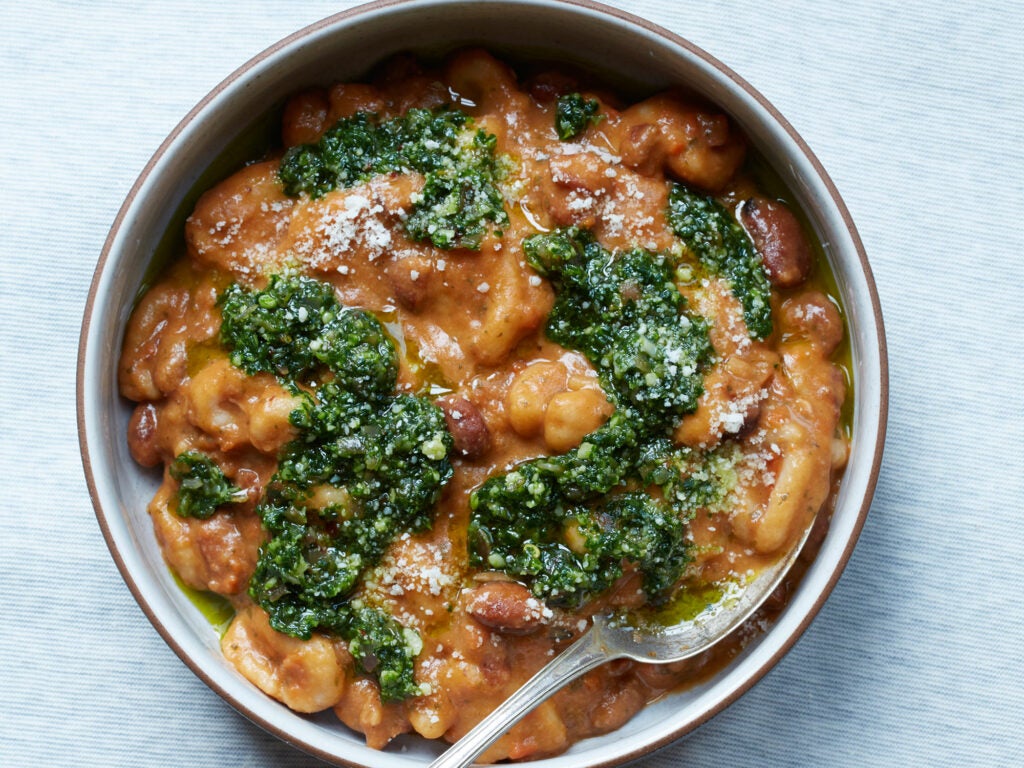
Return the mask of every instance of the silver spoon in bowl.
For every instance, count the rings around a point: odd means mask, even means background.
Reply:
[[[569,682],[590,670],[615,659],[627,658],[646,663],[671,663],[691,658],[712,647],[744,623],[764,602],[781,583],[797,559],[813,527],[813,519],[797,543],[786,556],[763,570],[736,595],[724,601],[716,608],[687,621],[666,627],[629,626],[619,616],[595,615],[590,628],[570,646],[533,676],[515,693],[431,764],[428,768],[465,768],[489,746],[538,705]]]

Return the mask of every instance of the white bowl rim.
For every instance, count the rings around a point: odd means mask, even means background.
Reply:
[[[851,241],[867,291],[875,333],[872,350],[876,353],[878,398],[875,434],[857,436],[872,445],[871,462],[857,516],[823,586],[776,649],[725,696],[697,715],[629,752],[608,754],[585,763],[590,768],[606,768],[635,760],[683,737],[721,712],[757,683],[793,646],[819,612],[836,585],[854,549],[867,516],[878,478],[884,448],[888,409],[888,361],[883,319],[877,290],[863,244],[848,210],[824,167],[793,127],[764,96],[719,60],[677,34],[626,11],[591,0],[506,0],[507,4],[575,7],[648,32],[702,60],[745,92],[789,136],[823,185]],[[331,763],[362,768],[366,764],[346,759],[286,730],[226,691],[186,649],[160,618],[119,549],[101,501],[90,453],[86,369],[90,356],[90,329],[99,289],[120,230],[150,175],[177,138],[216,98],[257,65],[300,40],[339,24],[347,24],[379,11],[400,6],[443,4],[446,0],[376,0],[330,16],[296,31],[253,57],[218,84],[174,128],[141,171],[114,220],[99,257],[85,307],[78,354],[76,395],[79,441],[88,489],[103,536],[127,587],[155,629],[191,671],[252,722],[290,744]],[[548,765],[563,762],[556,758],[540,762]]]

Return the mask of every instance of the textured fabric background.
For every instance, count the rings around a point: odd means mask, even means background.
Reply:
[[[694,41],[742,74],[787,116],[828,168],[859,226],[876,275],[888,329],[892,387],[891,422],[884,469],[861,542],[833,596],[796,648],[749,694],[692,737],[642,762],[643,766],[1024,766],[1024,574],[1022,341],[1024,118],[1024,6],[1014,1],[967,4],[932,0],[782,2],[650,0],[618,3]],[[0,10],[0,488],[0,766],[311,766],[320,764],[250,725],[188,671],[145,620],[113,565],[93,515],[80,466],[74,411],[76,347],[87,286],[108,227],[137,173],[182,115],[237,65],[297,28],[351,5],[347,2],[71,2],[1,0]]]

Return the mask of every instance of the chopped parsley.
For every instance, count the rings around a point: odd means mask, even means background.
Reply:
[[[169,467],[170,476],[179,483],[174,511],[180,516],[202,519],[209,519],[222,505],[244,502],[247,498],[246,491],[232,484],[213,460],[202,452],[191,450],[178,455]]]
[[[770,301],[770,284],[760,256],[744,231],[728,210],[712,198],[696,192],[680,184],[673,184],[670,190],[668,220],[675,233],[710,273],[723,276],[743,308],[745,322],[752,337],[762,339],[770,336],[773,330]]]
[[[368,313],[340,306],[330,286],[302,276],[276,275],[262,292],[231,286],[222,297],[222,339],[234,363],[250,373],[273,372],[301,399],[289,419],[300,435],[283,449],[278,467],[256,509],[270,538],[261,548],[248,593],[268,613],[273,629],[308,640],[314,630],[333,632],[346,640],[355,659],[379,680],[383,700],[397,700],[420,692],[413,675],[413,661],[419,652],[418,635],[378,609],[357,604],[350,598],[364,571],[377,563],[390,543],[400,534],[430,528],[433,507],[453,472],[448,457],[452,444],[441,409],[421,397],[395,394],[397,363],[395,347],[378,320]]]
[[[282,158],[279,174],[287,194],[295,197],[304,193],[315,199],[339,187],[350,187],[380,174],[419,172],[426,180],[404,225],[410,237],[446,249],[461,248],[478,249],[490,223],[501,227],[509,222],[497,183],[503,175],[502,162],[496,154],[496,136],[473,128],[471,116],[457,109],[441,108],[433,110],[411,109],[403,116],[381,121],[365,111],[340,120],[315,143],[291,147]]]
[[[595,125],[604,117],[599,113],[600,103],[595,99],[585,99],[578,93],[570,93],[559,97],[556,105],[555,126],[558,137],[563,141],[572,139],[579,135],[590,125]]]

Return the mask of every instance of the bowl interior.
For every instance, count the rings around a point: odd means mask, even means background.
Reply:
[[[733,116],[808,216],[835,274],[849,322],[855,381],[852,452],[829,533],[816,559],[774,627],[712,680],[654,703],[615,733],[581,742],[564,755],[541,762],[546,766],[593,766],[622,762],[688,732],[720,710],[760,678],[796,639],[829,593],[859,533],[877,474],[885,417],[885,358],[877,296],[854,229],[831,184],[794,133],[752,89],[704,53],[659,29],[611,9],[555,2],[428,2],[375,4],[333,17],[286,39],[240,69],[213,92],[177,127],[144,171],[115,222],[96,273],[86,313],[79,363],[79,420],[86,475],[108,544],[132,591],[161,634],[194,671],[248,717],[291,742],[335,763],[380,766],[422,765],[442,748],[408,736],[383,753],[367,749],[360,735],[349,732],[331,715],[301,717],[261,694],[222,659],[215,631],[175,584],[157,547],[146,508],[160,480],[157,474],[140,469],[130,457],[125,437],[130,408],[117,391],[116,363],[127,318],[170,224],[179,225],[198,188],[216,181],[207,170],[289,94],[310,86],[357,79],[382,58],[406,49],[430,57],[461,46],[479,44],[517,59],[567,61],[593,72],[614,87],[648,92],[680,83],[720,105]]]

